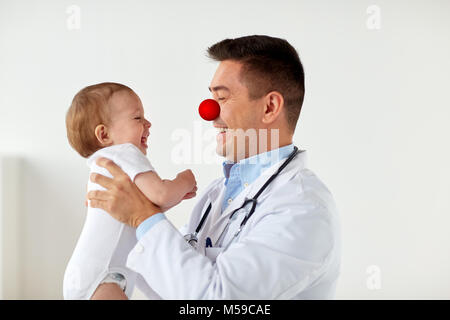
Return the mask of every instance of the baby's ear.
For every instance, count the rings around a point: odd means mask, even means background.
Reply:
[[[108,129],[105,125],[101,124],[99,124],[95,129],[95,135],[97,139],[101,144],[101,145],[106,146],[110,144],[112,142],[109,134]]]

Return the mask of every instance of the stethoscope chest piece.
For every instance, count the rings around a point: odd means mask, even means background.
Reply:
[[[189,244],[194,248],[196,248],[197,247],[198,239],[196,234],[194,233],[189,233],[184,236],[185,241]]]

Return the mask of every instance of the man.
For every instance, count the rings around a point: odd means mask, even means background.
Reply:
[[[128,257],[127,266],[139,273],[147,285],[164,299],[326,299],[333,298],[340,267],[340,238],[337,211],[331,194],[322,182],[305,166],[306,152],[295,153],[292,139],[302,106],[304,94],[304,75],[302,65],[295,49],[285,40],[266,36],[250,36],[224,40],[208,48],[209,56],[220,62],[209,88],[220,107],[220,114],[213,125],[221,130],[217,137],[217,153],[227,159],[224,163],[224,178],[216,179],[200,196],[189,222],[182,233],[178,232],[157,208],[146,198],[120,169],[109,160],[101,159],[98,164],[108,169],[115,178],[111,179],[94,174],[90,180],[105,187],[108,191],[95,191],[88,194],[92,206],[104,209],[117,219],[137,229],[138,243]],[[245,225],[241,223],[250,209],[239,210],[234,217],[233,212],[247,198],[253,197],[269,178],[290,157],[291,161],[260,195],[254,213]],[[114,283],[100,284],[93,299],[126,298],[119,286]],[[182,237],[187,232],[195,232],[209,204],[213,209],[198,234],[198,249],[193,249]]]

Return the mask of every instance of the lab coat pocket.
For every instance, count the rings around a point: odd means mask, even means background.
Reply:
[[[209,258],[214,264],[216,261],[217,256],[223,251],[223,248],[219,247],[206,247],[205,250],[205,256]]]

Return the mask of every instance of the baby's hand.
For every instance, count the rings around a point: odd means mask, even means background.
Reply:
[[[185,194],[185,196],[181,199],[185,200],[193,198],[196,196],[197,186],[196,186],[192,189],[193,190],[189,192]]]
[[[189,187],[189,189],[194,189],[195,186],[196,188],[196,181],[194,176],[191,170],[189,169],[188,169],[178,173],[177,178],[178,179],[185,181],[185,182]]]
[[[196,196],[197,187],[195,178],[191,170],[188,169],[177,174],[176,179],[173,179],[176,183],[173,188],[176,188],[178,196],[176,198],[176,202],[173,202],[168,205],[161,207],[163,212],[167,210],[178,204],[183,200],[190,199]],[[180,198],[183,193],[184,193],[184,197]]]

